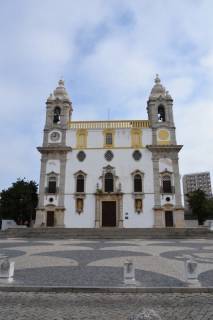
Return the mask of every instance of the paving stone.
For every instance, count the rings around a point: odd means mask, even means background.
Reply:
[[[132,259],[136,267],[136,281],[141,282],[141,286],[149,287],[164,286],[189,286],[185,283],[184,272],[184,262],[187,255],[192,255],[199,266],[199,279],[202,286],[213,286],[213,240],[209,239],[193,239],[185,240],[181,239],[155,240],[126,239],[122,240],[95,240],[77,239],[54,240],[32,239],[28,240],[14,239],[0,239],[0,253],[8,256],[15,261],[15,285],[47,285],[96,286],[122,286],[123,276],[123,264],[126,259]]]
[[[149,312],[157,315],[163,320],[191,320],[213,320],[213,296],[210,294],[136,294],[102,294],[60,293],[0,293],[0,311],[1,319],[13,320],[30,319],[42,320],[51,319],[59,320],[82,319],[95,320],[93,319],[114,320],[133,319],[138,315]]]

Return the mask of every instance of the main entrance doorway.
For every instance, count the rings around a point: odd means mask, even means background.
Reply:
[[[116,201],[103,201],[102,204],[102,226],[105,227],[115,227],[116,225]]]
[[[165,211],[165,226],[168,227],[172,227],[174,226],[173,219],[173,211]]]
[[[54,226],[54,211],[47,211],[47,219],[46,224],[49,228],[50,227]]]

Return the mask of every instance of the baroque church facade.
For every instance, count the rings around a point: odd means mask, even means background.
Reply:
[[[60,80],[58,86],[46,101],[46,121],[44,129],[43,145],[37,149],[41,154],[41,166],[39,190],[39,202],[36,214],[35,226],[82,228],[100,228],[104,227],[127,228],[178,227],[184,227],[184,210],[182,205],[181,196],[178,154],[183,145],[177,145],[173,115],[173,99],[163,86],[157,75],[147,103],[148,120],[90,121],[72,121],[72,104],[64,85],[64,81]]]

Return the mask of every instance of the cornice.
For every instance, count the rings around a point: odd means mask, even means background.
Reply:
[[[37,147],[37,149],[41,154],[50,153],[67,153],[73,150],[71,149],[73,148],[66,146],[50,146],[46,147]]]
[[[179,151],[178,152],[182,149],[183,145],[147,145],[146,147],[149,151],[154,152],[170,152],[177,151],[175,152]]]

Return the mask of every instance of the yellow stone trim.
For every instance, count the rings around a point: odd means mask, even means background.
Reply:
[[[108,148],[110,147],[87,147],[83,149],[90,150],[99,150]],[[116,149],[132,149],[130,150],[134,149],[134,148],[130,146],[128,147],[116,147],[114,146],[109,148]],[[83,148],[72,148],[72,150],[78,150]],[[147,146],[144,146],[140,147],[140,149],[145,149],[146,147]]]
[[[114,139],[115,135],[115,130],[113,129],[104,129],[103,132],[104,141],[103,146],[105,148],[114,148],[114,143],[115,137]],[[108,134],[112,134],[112,144],[107,144],[106,141],[106,135]]]
[[[142,131],[143,130],[134,128],[132,129],[131,130],[131,144],[132,148],[141,148],[142,146]]]
[[[88,131],[85,129],[78,129],[76,132],[76,148],[80,149],[84,149],[87,148],[87,139]]]
[[[110,121],[72,121],[68,122],[69,128],[72,129],[108,129],[137,128],[150,128],[150,122],[147,120],[114,120]]]

